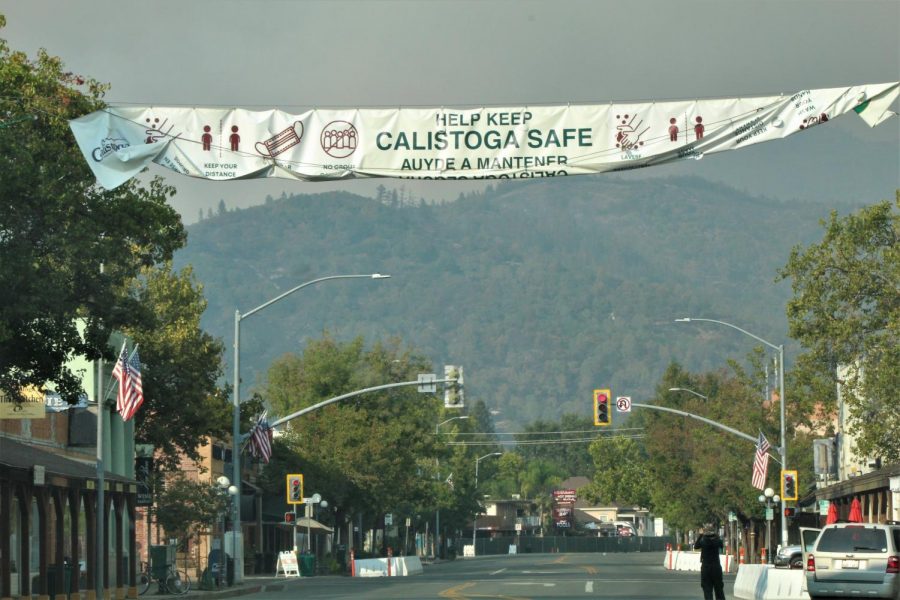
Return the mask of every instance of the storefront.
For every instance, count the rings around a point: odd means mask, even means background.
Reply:
[[[61,456],[32,443],[3,436],[0,440],[0,598],[28,598],[33,595],[51,597],[68,593],[75,600],[94,598],[98,575],[96,549],[96,471],[93,465]],[[135,586],[135,516],[136,486],[135,481],[106,472],[105,476],[104,511],[107,519],[102,546],[108,549],[102,579],[104,589],[114,590],[119,598]]]

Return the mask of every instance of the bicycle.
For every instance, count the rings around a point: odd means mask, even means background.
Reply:
[[[138,576],[137,584],[139,595],[144,595],[149,589],[151,584],[154,579],[158,582],[161,593],[170,593],[174,595],[183,595],[190,591],[191,587],[191,580],[185,571],[178,570],[172,565],[168,566],[164,577],[160,578],[154,577],[148,563],[141,561],[141,571]]]

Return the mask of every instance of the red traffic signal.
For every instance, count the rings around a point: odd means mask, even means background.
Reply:
[[[793,518],[796,514],[796,508],[793,508],[788,507],[784,508],[784,516],[786,517]]]
[[[598,389],[593,392],[594,404],[594,422],[595,426],[607,426],[611,424],[611,417],[609,405],[611,394],[609,389]]]
[[[294,523],[295,521],[295,514],[292,512],[285,512],[284,515],[284,522],[287,523]]]

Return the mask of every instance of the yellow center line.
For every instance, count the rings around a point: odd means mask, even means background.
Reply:
[[[440,597],[460,600],[464,600],[466,596],[461,595],[462,591],[467,588],[474,586],[476,582],[467,582],[447,589],[439,593]]]
[[[561,564],[566,560],[568,555],[563,555],[558,559],[552,562],[552,564]]]
[[[502,595],[467,593],[462,591],[477,584],[474,582],[467,582],[439,592],[439,596],[443,598],[447,598],[451,600],[467,600],[471,598],[489,598],[501,600],[529,600],[526,598],[522,598],[510,596]]]

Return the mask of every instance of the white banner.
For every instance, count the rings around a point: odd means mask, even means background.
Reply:
[[[824,123],[853,109],[873,127],[895,114],[888,109],[898,96],[898,82],[802,91],[781,96],[657,102],[467,108],[313,109],[296,115],[278,110],[154,107],[112,107],[69,122],[80,148],[102,187],[112,189],[128,180],[152,162],[186,175],[213,180],[279,177],[313,181],[369,177],[444,179],[528,178],[609,172],[652,166],[738,148],[784,137]]]

